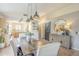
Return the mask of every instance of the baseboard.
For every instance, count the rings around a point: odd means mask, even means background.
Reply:
[[[79,49],[75,48],[71,48],[74,50],[79,50]]]

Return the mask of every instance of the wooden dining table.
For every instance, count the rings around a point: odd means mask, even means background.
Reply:
[[[32,40],[29,47],[28,46],[28,50],[30,53],[34,53],[35,54],[37,49],[39,48],[37,47],[40,47],[44,45],[49,43],[49,42],[43,39],[39,39],[41,40]]]
[[[26,44],[26,46],[22,45],[23,46],[25,47],[22,47],[22,48],[24,55],[34,54],[33,53],[35,54],[38,47],[38,46],[42,46],[48,43],[48,41],[42,39],[40,40],[33,40],[29,43],[28,44],[28,48]]]

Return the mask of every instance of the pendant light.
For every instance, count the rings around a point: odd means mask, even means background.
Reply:
[[[19,21],[20,22],[24,21],[29,22],[28,15],[29,10],[28,12],[29,6],[29,4],[27,4],[27,13],[24,13],[22,17]]]
[[[30,17],[30,21],[33,20],[32,14]]]
[[[29,15],[30,17],[29,13],[30,14],[29,10],[30,4],[27,4],[27,15],[28,13],[27,17],[26,22],[30,22]]]
[[[34,16],[33,17],[34,19],[39,18],[39,16],[37,10],[37,3],[35,6],[36,10]]]
[[[30,15],[31,13],[30,17],[30,21],[33,20],[32,13],[32,3],[30,6],[31,10],[30,8]]]

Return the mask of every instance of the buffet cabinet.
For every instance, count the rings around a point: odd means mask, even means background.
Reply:
[[[54,34],[50,34],[49,37],[50,35],[49,40],[51,42],[60,42],[62,47],[69,49],[71,49],[71,44],[72,46],[71,40],[71,36],[62,35]]]

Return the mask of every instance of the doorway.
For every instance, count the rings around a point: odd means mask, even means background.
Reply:
[[[49,36],[51,28],[51,22],[49,22],[45,24],[45,40],[48,40],[49,42]]]

